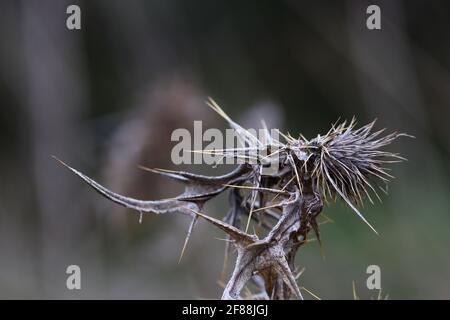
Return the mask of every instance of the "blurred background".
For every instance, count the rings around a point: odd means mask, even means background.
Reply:
[[[175,196],[182,186],[139,169],[137,165],[177,169],[170,161],[172,131],[177,128],[193,129],[193,120],[204,120],[204,127],[226,128],[224,122],[203,103],[210,95],[237,121],[250,126],[264,117],[270,126],[309,137],[326,132],[334,120],[357,117],[361,125],[377,118],[377,128],[410,133],[417,139],[402,138],[387,148],[400,153],[410,161],[392,166],[393,180],[383,202],[361,209],[381,235],[376,237],[342,202],[329,204],[323,211],[335,222],[321,226],[325,256],[323,260],[316,242],[299,250],[298,265],[306,268],[299,283],[324,299],[353,299],[352,281],[360,298],[376,298],[379,292],[366,289],[366,267],[375,263],[381,267],[382,293],[392,299],[450,299],[450,166],[450,42],[448,37],[450,8],[445,1],[267,1],[192,1],[96,0],[92,1],[5,0],[0,3],[0,298],[50,299],[106,298],[143,299],[221,298],[220,283],[224,251],[223,234],[204,221],[199,222],[181,263],[177,263],[190,220],[183,215],[145,216],[141,225],[137,215],[101,197],[49,157],[53,154],[117,192],[145,200]],[[66,28],[66,7],[72,3],[81,6],[81,30],[71,31]],[[80,265],[82,290],[66,290],[67,265]],[[367,5],[376,3],[381,9],[381,30],[366,29]],[[228,207],[225,195],[207,205],[206,213],[222,218]],[[232,169],[195,166],[192,171],[214,174]]]

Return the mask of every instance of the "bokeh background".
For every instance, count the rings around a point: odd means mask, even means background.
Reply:
[[[377,127],[411,133],[417,139],[401,139],[388,149],[402,154],[410,161],[392,166],[395,178],[382,202],[362,209],[381,234],[378,238],[341,202],[329,204],[324,211],[335,223],[322,225],[325,259],[321,257],[317,243],[312,243],[298,252],[298,265],[306,267],[300,283],[324,299],[352,299],[352,281],[360,298],[377,298],[378,292],[366,289],[366,266],[373,264],[381,266],[383,294],[392,299],[450,299],[450,124],[450,42],[448,37],[450,8],[445,1],[252,1],[139,1],[97,0],[91,1],[3,0],[0,7],[0,298],[61,299],[135,298],[144,299],[219,298],[224,246],[221,233],[200,220],[181,264],[178,260],[189,221],[184,215],[145,216],[141,225],[136,215],[102,198],[49,157],[54,154],[114,190],[136,198],[155,199],[176,195],[181,186],[136,168],[140,165],[172,169],[170,133],[177,128],[192,129],[194,120],[203,120],[205,127],[225,128],[223,121],[203,104],[207,96],[213,97],[235,120],[250,126],[263,118],[272,126],[310,137],[327,130],[333,121],[356,116],[361,124],[378,118]],[[79,4],[82,14],[82,30],[70,31],[65,27],[67,5]],[[369,4],[379,4],[382,16],[382,30],[371,31],[366,28],[366,9]],[[66,290],[66,267],[72,264],[81,266],[82,290]],[[220,218],[227,210],[226,197],[220,197],[207,207],[207,213]],[[229,169],[196,167],[192,171],[215,173]]]

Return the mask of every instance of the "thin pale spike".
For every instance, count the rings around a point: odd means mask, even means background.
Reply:
[[[352,281],[352,285],[353,299],[356,300],[360,300],[356,292],[355,283],[356,282]]]
[[[322,300],[321,298],[309,290],[305,287],[303,287],[299,288],[305,291],[317,300]]]
[[[196,222],[198,218],[198,216],[197,215],[193,216],[193,217],[188,230],[183,246],[178,262],[179,264],[181,261],[188,243],[194,227]]]
[[[265,210],[272,208],[280,207],[284,205],[284,204],[285,203],[281,202],[280,203],[268,206],[263,207],[253,210],[254,213],[257,212]]]
[[[215,240],[224,241],[222,242],[231,243],[235,243],[235,240],[233,240],[225,238],[214,237]]]
[[[295,140],[291,137],[291,138],[283,133],[278,129],[275,130],[288,142],[292,142],[291,143]]]
[[[259,187],[249,186],[238,185],[226,184],[221,184],[224,186],[228,187],[244,189],[248,189],[260,191],[264,191],[272,193],[288,195],[290,193],[283,190],[274,189],[270,188]]]
[[[253,213],[254,207],[258,193],[254,191],[252,191],[253,193],[253,197],[250,209],[246,226],[245,231],[247,233]],[[257,186],[259,189],[259,187],[261,183],[261,179],[262,171],[263,167],[261,165],[259,172],[258,178],[258,182]]]
[[[288,158],[291,164],[291,167],[294,169],[300,193],[301,195],[302,193],[302,186],[297,169],[295,163],[295,162],[291,155],[289,153]]]
[[[203,218],[214,225],[221,229],[228,234],[235,240],[240,242],[253,243],[257,240],[257,238],[248,234],[233,226],[229,224],[214,218],[192,209],[188,207],[184,207],[188,210]]]
[[[245,230],[246,234],[248,231],[248,227],[249,229],[250,222],[252,218],[253,210],[258,193],[256,192],[252,192],[254,193],[253,196],[249,213]]]
[[[242,132],[246,138],[250,139],[253,143],[257,143],[255,144],[259,145],[263,144],[253,135],[247,130],[246,130],[239,125],[230,118],[220,107],[211,97],[209,97],[207,102],[206,102],[208,106],[209,106],[221,116],[237,131],[242,131]],[[239,134],[238,137],[239,139]],[[241,141],[244,142],[246,141]]]
[[[298,269],[298,268],[296,269],[294,278],[296,279],[294,280],[298,280],[302,274],[303,274],[306,269],[304,266],[301,270],[297,271]]]
[[[293,176],[283,187],[281,190],[282,191],[284,191],[287,187],[295,178],[295,176]],[[275,198],[272,198],[270,202],[272,202],[277,199],[277,196],[278,198],[279,194],[277,194],[273,197]]]
[[[336,184],[329,174],[328,169],[325,169],[325,172],[328,178],[328,180],[332,185],[334,188],[345,201],[362,220],[378,235],[380,234],[376,231],[376,230],[365,218],[351,202],[343,193],[337,186]]]

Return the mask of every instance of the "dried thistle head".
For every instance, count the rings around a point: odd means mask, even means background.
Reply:
[[[297,140],[287,137],[287,150],[291,150],[300,163],[296,168],[302,177],[313,180],[316,189],[325,201],[329,198],[335,199],[339,196],[376,232],[374,228],[368,223],[355,206],[362,204],[365,197],[373,204],[373,194],[381,201],[380,197],[376,189],[387,192],[380,186],[380,182],[386,184],[393,176],[387,172],[386,164],[399,162],[406,159],[397,154],[382,150],[382,148],[388,145],[401,136],[409,136],[409,135],[395,132],[384,136],[380,136],[384,129],[373,132],[375,121],[356,129],[356,121],[354,117],[349,123],[345,121],[332,127],[325,135],[319,135],[315,138],[308,140],[302,136]]]
[[[160,200],[139,200],[115,193],[78,171],[61,162],[103,196],[121,205],[135,210],[140,213],[167,214],[179,212],[192,218],[182,250],[182,255],[198,218],[201,217],[227,234],[225,256],[226,262],[230,243],[236,248],[237,256],[234,270],[225,288],[222,299],[239,299],[248,281],[253,281],[260,290],[252,296],[256,298],[287,299],[293,296],[302,299],[301,288],[297,284],[295,257],[298,248],[308,242],[307,237],[312,229],[320,244],[319,224],[317,220],[323,208],[323,201],[340,197],[376,232],[357,209],[365,197],[372,203],[371,194],[379,198],[376,188],[382,183],[386,183],[392,177],[385,166],[405,159],[397,154],[381,150],[403,134],[393,133],[381,137],[382,130],[372,132],[375,121],[356,129],[356,120],[334,124],[326,134],[309,140],[301,135],[298,139],[279,132],[285,141],[273,138],[265,125],[264,137],[257,137],[232,120],[211,98],[207,104],[228,122],[235,131],[243,146],[237,156],[236,149],[204,150],[194,151],[225,158],[230,157],[257,161],[243,163],[230,173],[219,176],[205,176],[186,172],[143,168],[149,171],[177,180],[185,185],[185,191],[176,197]],[[203,204],[228,189],[230,208],[222,221],[203,213]],[[262,238],[248,232],[250,221],[267,232]],[[269,174],[263,174],[264,165],[277,164],[277,171]],[[241,228],[242,218],[248,219],[245,228]]]
[[[301,193],[307,183],[324,201],[341,197],[358,216],[376,233],[379,234],[356,208],[363,203],[365,197],[373,204],[373,195],[381,201],[377,188],[385,193],[387,192],[380,185],[385,184],[394,176],[388,173],[389,169],[385,165],[406,160],[398,154],[382,150],[383,148],[402,136],[413,137],[407,134],[394,132],[384,136],[380,136],[385,130],[372,131],[376,120],[359,128],[356,128],[357,123],[354,116],[350,122],[345,121],[333,124],[327,133],[308,140],[301,133],[298,139],[293,138],[290,134],[284,134],[278,131],[286,142],[281,142],[270,137],[269,130],[266,130],[266,137],[258,139],[234,122],[211,98],[208,103],[210,107],[225,119],[231,127],[236,129],[241,138],[248,146],[248,150],[278,149],[273,153],[282,160],[280,170],[289,165]],[[263,164],[272,160],[270,155],[257,158]],[[221,154],[225,156],[231,156],[225,150]],[[269,140],[269,146],[263,142]]]

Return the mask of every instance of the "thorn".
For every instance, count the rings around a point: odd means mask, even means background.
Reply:
[[[289,192],[287,192],[283,190],[274,189],[270,188],[259,187],[249,186],[238,185],[228,184],[222,184],[222,186],[236,188],[246,189],[250,189],[256,191],[265,191],[278,194],[282,194],[289,195]]]
[[[229,252],[229,242],[226,242],[225,245],[225,251],[223,263],[222,269],[220,277],[220,281],[224,281],[226,274],[228,262]]]
[[[295,276],[295,280],[298,280],[301,275],[303,274],[306,269],[304,266],[300,271],[297,272]]]
[[[352,281],[353,297],[354,300],[359,300],[359,297],[357,295],[355,285],[355,281]]]
[[[194,213],[198,216],[200,216],[217,227],[221,229],[228,234],[231,238],[237,242],[253,243],[258,239],[255,237],[250,235],[231,225],[222,221],[218,220],[214,218],[192,209],[188,207],[182,207],[185,209]]]
[[[223,290],[226,286],[226,285],[222,280],[218,280],[217,283]]]
[[[194,215],[189,227],[184,243],[180,256],[178,261],[178,265],[181,261],[183,256],[189,240],[192,233],[192,231],[198,218],[198,216],[196,215]]]
[[[215,240],[223,241],[229,243],[233,243],[236,241],[234,240],[233,240],[225,238],[214,237]]]
[[[321,298],[306,288],[304,287],[299,288],[305,291],[315,298],[317,300],[322,300]]]
[[[248,230],[252,216],[253,212],[254,205],[257,197],[258,193],[255,192],[253,197],[248,218],[245,230],[245,233],[249,232],[248,231]]]
[[[328,171],[329,170],[324,167],[326,175],[327,175],[328,179],[334,188],[338,193],[360,218],[370,227],[375,234],[379,236],[379,234],[376,230],[365,218],[351,202],[343,193],[338,187],[334,181],[330,176]]]

